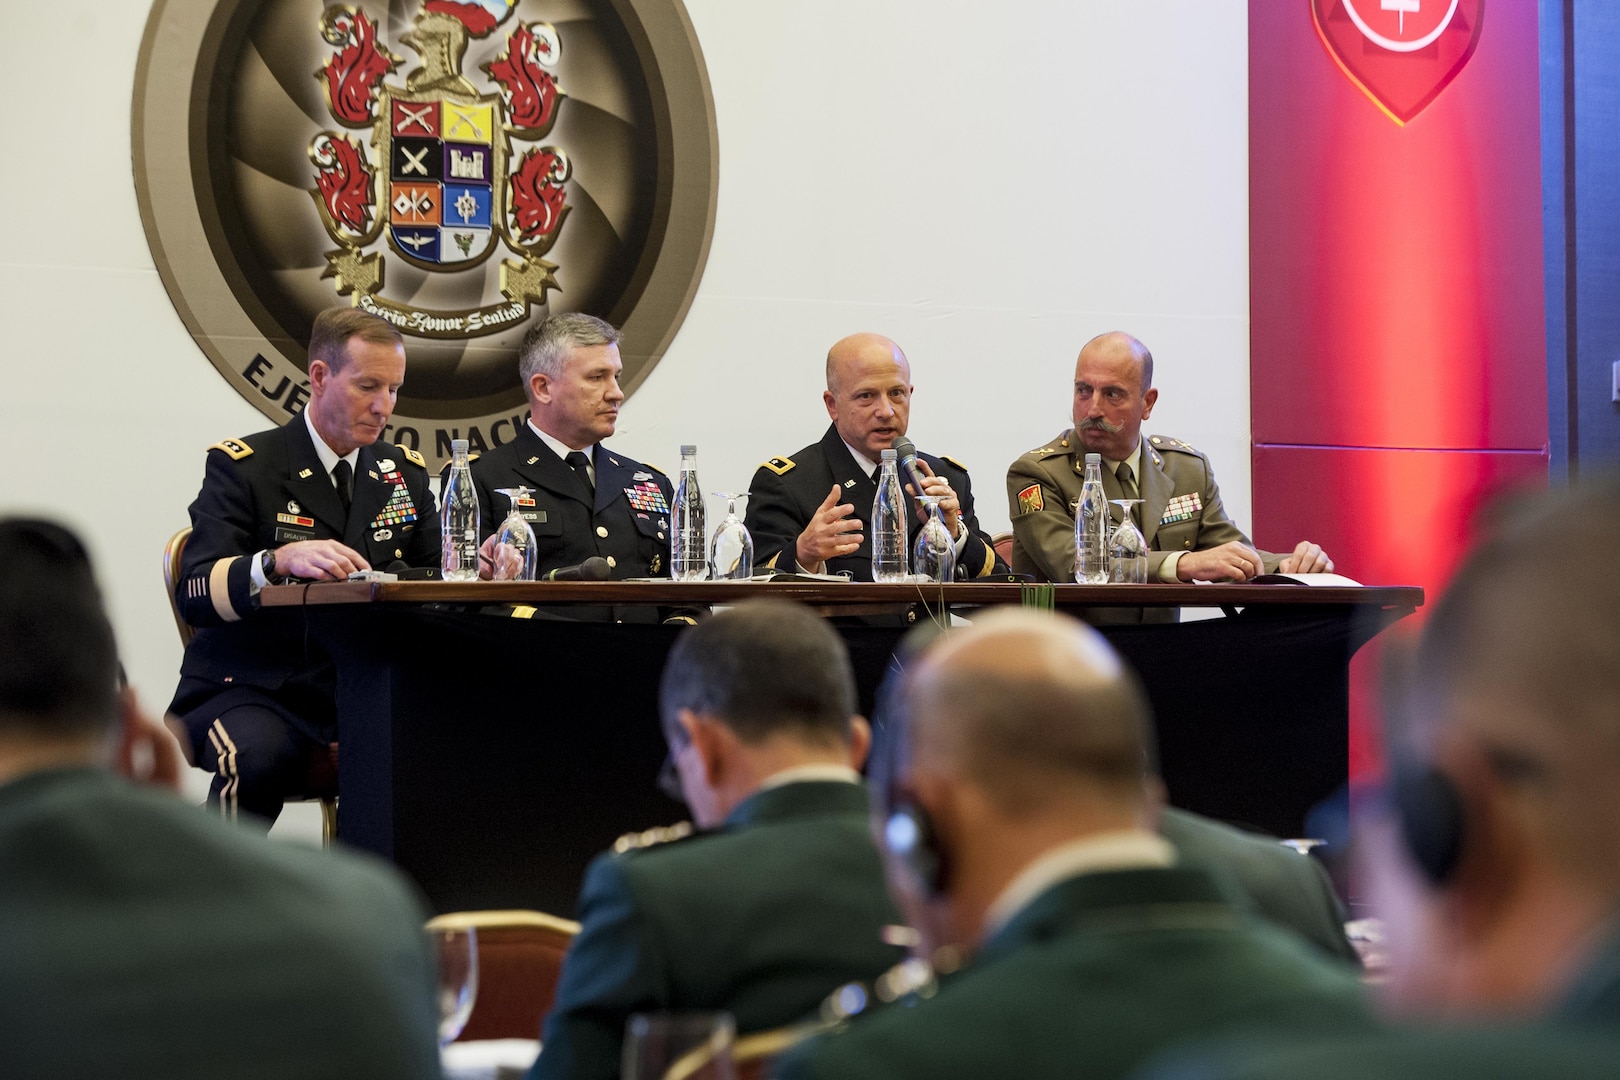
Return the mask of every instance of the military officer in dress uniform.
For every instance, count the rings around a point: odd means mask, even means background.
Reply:
[[[351,573],[401,562],[435,567],[440,559],[437,515],[424,460],[415,450],[379,442],[405,375],[406,359],[399,332],[381,318],[350,308],[323,310],[314,321],[309,352],[310,400],[304,411],[282,427],[211,446],[202,487],[190,510],[192,528],[175,594],[183,618],[199,630],[184,654],[180,683],[169,710],[185,721],[198,765],[216,772],[208,799],[230,817],[242,809],[273,821],[287,796],[296,793],[312,753],[323,753],[336,736],[333,663],[307,636],[302,616],[293,609],[261,610],[257,593],[268,583],[286,579],[343,580]]]
[[[874,978],[901,959],[901,949],[884,941],[898,914],[887,895],[868,821],[868,792],[859,775],[870,732],[855,710],[854,680],[845,646],[825,621],[803,607],[776,600],[755,600],[717,614],[677,638],[659,686],[661,718],[680,788],[700,831],[674,827],[629,836],[590,865],[579,901],[582,929],[568,953],[532,1077],[542,1080],[607,1080],[619,1076],[625,1019],[632,1013],[674,1010],[729,1011],[743,1034],[780,1027],[812,1014],[825,995],[843,983]]]
[[[833,574],[848,572],[854,580],[872,581],[870,520],[881,453],[907,432],[912,387],[908,359],[894,342],[875,333],[858,333],[836,342],[827,355],[824,403],[832,424],[821,440],[790,457],[773,457],[758,469],[751,483],[745,521],[755,543],[756,567]],[[951,458],[918,453],[918,468],[924,474],[922,494],[940,497],[945,524],[955,538],[959,576],[976,579],[1007,571],[977,522],[968,472]],[[924,520],[913,513],[912,540]],[[909,495],[916,495],[907,476],[901,475]]]
[[[1152,385],[1152,356],[1144,344],[1127,334],[1113,331],[1090,340],[1078,355],[1074,377],[1073,427],[1014,461],[1006,474],[1009,506],[1014,535],[1013,570],[1056,582],[1074,581],[1074,507],[1080,496],[1087,452],[1101,454],[1103,484],[1109,499],[1141,499],[1137,523],[1149,545],[1149,581],[1248,580],[1263,572],[1303,573],[1332,571],[1333,562],[1316,544],[1303,540],[1289,556],[1258,552],[1226,513],[1207,457],[1189,445],[1163,435],[1141,439],[1141,423],[1150,416],[1159,392]],[[1175,618],[1174,609],[1142,609],[1146,619]]]
[[[614,433],[619,408],[625,397],[620,385],[619,331],[600,318],[573,312],[551,315],[527,333],[520,349],[520,371],[532,416],[513,440],[475,458],[471,469],[479,499],[483,532],[492,535],[512,508],[508,497],[497,489],[521,486],[531,488],[530,502],[518,508],[534,532],[538,544],[537,573],[542,574],[600,557],[608,561],[613,579],[667,576],[670,546],[670,509],[674,487],[661,471],[608,448],[601,441]],[[492,543],[486,542],[480,574],[490,577]]]

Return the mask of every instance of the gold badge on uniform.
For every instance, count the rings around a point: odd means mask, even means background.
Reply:
[[[1026,514],[1036,512],[1044,509],[1044,504],[1040,484],[1033,484],[1017,492],[1017,498],[1020,514]]]

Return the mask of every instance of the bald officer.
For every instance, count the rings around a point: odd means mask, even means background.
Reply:
[[[1263,572],[1303,573],[1332,571],[1334,563],[1318,545],[1304,540],[1288,556],[1259,552],[1227,515],[1208,458],[1190,446],[1168,436],[1141,437],[1141,426],[1150,416],[1159,394],[1152,385],[1153,359],[1145,344],[1128,334],[1113,331],[1090,340],[1079,353],[1074,374],[1073,427],[1017,459],[1008,469],[1007,487],[1014,537],[1013,570],[1057,582],[1074,581],[1074,507],[1080,495],[1087,452],[1102,455],[1104,488],[1109,499],[1141,498],[1137,521],[1149,546],[1149,579],[1164,582],[1248,580]],[[1173,608],[1148,613],[1173,618]]]
[[[907,432],[913,387],[907,358],[895,342],[874,333],[857,333],[835,343],[827,354],[824,404],[832,423],[820,441],[788,457],[774,457],[760,466],[751,483],[745,522],[755,542],[755,566],[815,573],[847,573],[856,581],[872,581],[870,515],[877,489],[876,476],[881,453]],[[977,521],[967,469],[950,458],[917,453],[918,469],[923,475],[923,495],[939,497],[945,525],[955,539],[958,573],[974,579],[1007,572]],[[913,540],[923,520],[914,515],[911,530]],[[903,486],[913,487],[908,477],[901,476]]]

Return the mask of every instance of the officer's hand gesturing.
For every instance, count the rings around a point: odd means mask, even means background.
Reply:
[[[1176,574],[1183,583],[1198,580],[1210,581],[1233,580],[1241,582],[1249,580],[1262,572],[1263,566],[1260,555],[1252,548],[1239,542],[1228,542],[1217,547],[1183,554],[1176,564]]]
[[[275,571],[278,576],[315,580],[345,580],[351,572],[370,570],[370,565],[360,554],[338,541],[329,538],[288,543],[275,549]]]
[[[863,525],[858,519],[851,517],[855,510],[853,504],[839,504],[840,488],[835,484],[797,540],[795,554],[796,560],[801,569],[813,573],[823,571],[826,559],[851,554],[859,548],[862,539]]]

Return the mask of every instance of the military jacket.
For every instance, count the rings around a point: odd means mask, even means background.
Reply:
[[[827,560],[826,573],[848,572],[854,581],[871,581],[871,512],[876,493],[876,474],[869,478],[839,436],[836,427],[831,425],[819,443],[804,448],[791,458],[774,457],[759,467],[751,482],[745,522],[755,544],[755,567],[797,571],[796,541],[834,485],[840,486],[840,502],[854,506],[854,515],[863,525],[861,546],[855,553]],[[968,538],[957,562],[971,579],[1009,572],[1007,566],[997,558],[989,537],[980,529],[975,513],[971,483],[966,469],[952,460],[918,452],[918,457],[948,482],[958,498]],[[916,515],[915,499],[906,495],[911,543],[922,526]],[[902,486],[910,481],[902,475]]]
[[[138,787],[99,769],[40,771],[0,784],[0,1073],[9,1080],[110,1077],[126,1080],[285,1080],[290,1077],[341,1077],[353,1080],[436,1080],[441,1074],[434,1034],[433,958],[421,928],[425,913],[404,878],[378,860],[268,840],[170,794]]]
[[[564,962],[555,1005],[546,1022],[533,1080],[606,1080],[618,1076],[625,1019],[632,1013],[667,1010],[728,1011],[734,1015],[739,1034],[767,1030],[803,1019],[841,984],[872,979],[900,960],[903,951],[883,941],[883,927],[898,920],[870,833],[866,787],[853,783],[806,780],[760,791],[738,806],[719,830],[598,857],[587,872],[580,900],[581,929]]]
[[[189,510],[193,531],[185,549],[175,596],[183,619],[199,630],[182,659],[182,682],[171,709],[182,716],[221,690],[247,687],[325,704],[328,715],[335,684],[331,662],[306,633],[303,616],[295,609],[262,609],[251,589],[252,557],[259,551],[302,540],[336,539],[358,552],[378,571],[399,560],[418,567],[439,565],[439,522],[425,464],[417,452],[383,442],[360,448],[354,470],[350,511],[345,513],[333,482],[321,464],[304,417],[296,416],[283,427],[219,443],[209,449],[203,486]]]
[[[1211,549],[1229,542],[1251,543],[1226,514],[1208,457],[1177,439],[1159,435],[1144,437],[1138,488],[1142,502],[1139,523],[1149,546],[1148,578],[1153,581],[1168,553]],[[1043,446],[1023,454],[1009,466],[1006,482],[1014,538],[1013,570],[1058,583],[1074,581],[1074,512],[1084,479],[1085,447],[1070,428]],[[1102,471],[1103,487],[1109,499],[1124,498],[1117,477],[1105,467]],[[1261,552],[1266,571],[1274,571],[1282,556]]]
[[[1327,961],[1293,937],[1241,914],[1203,869],[1177,867],[1082,874],[1051,886],[991,935],[967,966],[942,981],[934,997],[857,1018],[845,1028],[803,1043],[778,1064],[780,1080],[945,1080],[1014,1077],[1027,1080],[1120,1080],[1171,1047],[1190,1039],[1255,1031],[1279,1032],[1342,1031],[1357,1016],[1367,1022],[1359,983],[1349,966]]]
[[[471,469],[479,500],[482,536],[487,537],[497,530],[511,509],[510,501],[497,489],[522,485],[532,489],[534,505],[519,508],[535,535],[538,547],[537,573],[575,566],[595,556],[608,560],[612,579],[667,576],[670,546],[670,511],[674,487],[662,472],[599,444],[593,449],[594,491],[525,423],[513,440],[473,459]]]

